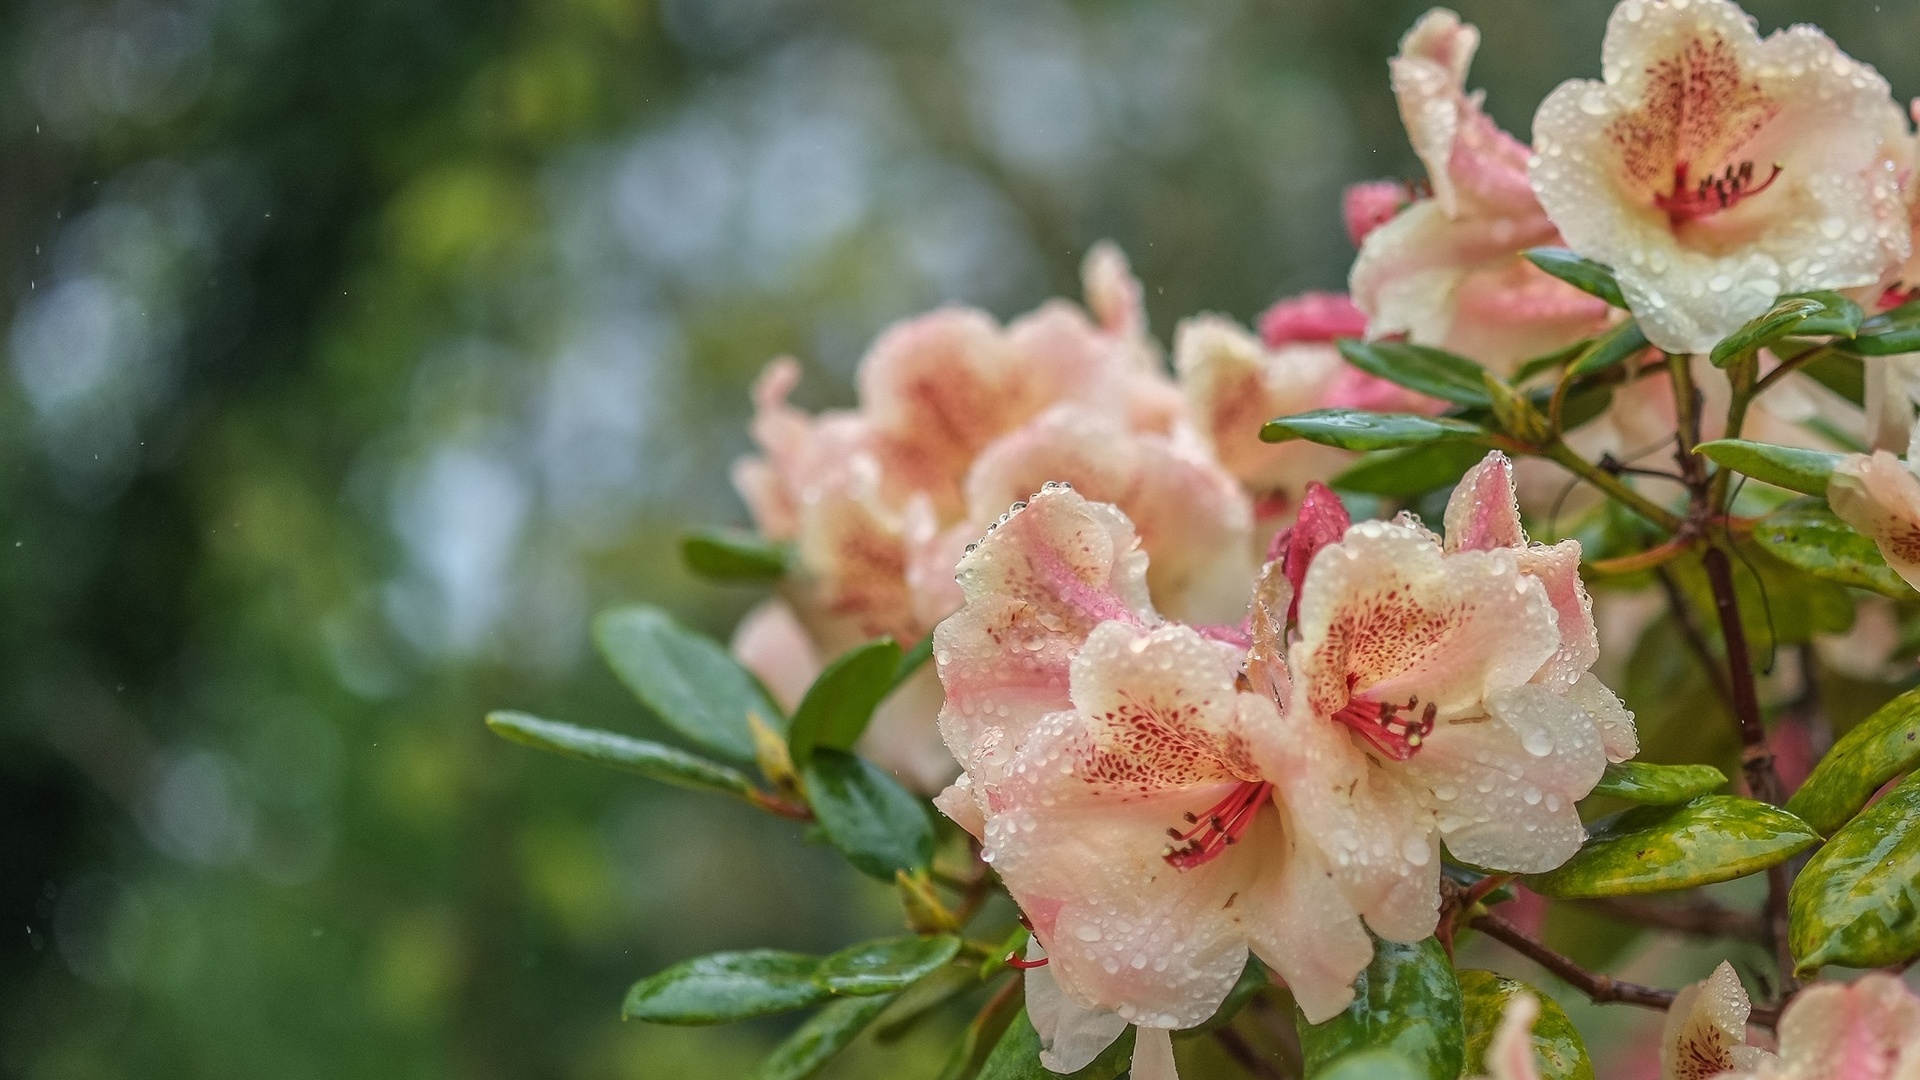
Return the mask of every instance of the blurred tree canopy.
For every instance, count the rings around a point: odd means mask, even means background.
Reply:
[[[614,599],[664,602],[719,635],[751,599],[695,584],[674,564],[672,538],[688,523],[740,517],[725,467],[745,446],[746,384],[769,357],[799,355],[807,405],[845,402],[863,344],[890,320],[951,300],[1009,315],[1076,287],[1077,259],[1098,238],[1119,240],[1146,281],[1157,333],[1201,309],[1249,318],[1279,294],[1341,284],[1351,254],[1336,208],[1345,182],[1416,171],[1385,82],[1384,60],[1424,5],[1323,0],[995,0],[486,0],[29,0],[6,8],[0,225],[8,371],[0,380],[0,973],[0,1077],[740,1076],[783,1029],[648,1029],[615,1020],[625,983],[680,957],[747,942],[824,950],[892,921],[893,898],[748,812],[524,754],[486,735],[479,716],[499,703],[646,733],[656,726],[586,655],[587,615]],[[1595,73],[1607,2],[1475,0],[1457,5],[1486,35],[1475,75],[1497,119],[1524,136],[1534,103],[1561,78]],[[1914,5],[1749,3],[1766,28],[1811,17],[1908,95],[1920,89]],[[839,1075],[936,1069],[933,1038],[851,1057]]]

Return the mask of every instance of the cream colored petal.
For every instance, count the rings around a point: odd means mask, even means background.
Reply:
[[[1281,491],[1296,497],[1307,479],[1327,476],[1353,458],[1350,453],[1299,442],[1272,444],[1260,441],[1259,430],[1270,419],[1323,407],[1343,371],[1343,363],[1332,346],[1316,343],[1288,344],[1270,353],[1254,335],[1231,321],[1217,316],[1201,316],[1182,321],[1175,334],[1175,364],[1199,441],[1226,470],[1256,492]]]
[[[1296,825],[1286,831],[1287,855],[1264,865],[1258,878],[1236,904],[1252,949],[1269,968],[1283,979],[1310,1023],[1320,1023],[1340,1013],[1352,1000],[1354,979],[1372,958],[1373,944],[1353,906],[1341,890],[1319,847],[1299,834]]]
[[[1660,1049],[1662,1080],[1704,1080],[1739,1067],[1732,1052],[1746,1043],[1746,1023],[1752,1007],[1747,994],[1730,964],[1723,961],[1708,979],[1682,987],[1666,1014]]]
[[[762,602],[744,616],[734,631],[730,645],[734,657],[761,681],[783,710],[792,712],[823,667],[811,638],[787,603],[777,598]]]
[[[1912,1064],[1920,1037],[1920,998],[1896,978],[1873,972],[1850,984],[1823,983],[1805,989],[1790,1002],[1779,1024],[1780,1073],[1795,1080],[1892,1080],[1897,1066]]]
[[[1595,675],[1590,672],[1583,674],[1565,693],[1566,699],[1586,712],[1598,730],[1607,760],[1611,762],[1626,761],[1636,756],[1639,748],[1633,713],[1625,708],[1621,700]]]
[[[1178,1080],[1169,1031],[1163,1028],[1141,1026],[1138,1030],[1129,1074],[1130,1080]]]
[[[1521,520],[1511,461],[1497,450],[1491,452],[1463,475],[1450,496],[1444,512],[1445,550],[1450,553],[1465,550],[1487,550],[1525,546],[1528,542]]]
[[[1056,1073],[1075,1072],[1089,1064],[1123,1034],[1128,1023],[1111,1010],[1081,1006],[1061,991],[1048,966],[1029,968],[1024,974],[1026,1005],[1029,1019],[1040,1039],[1042,1066]],[[1030,941],[1026,956],[1030,960],[1043,959],[1047,953],[1036,941]]]
[[[1540,1011],[1539,1001],[1530,994],[1522,993],[1511,998],[1506,1006],[1499,1026],[1486,1052],[1486,1064],[1492,1080],[1540,1080],[1534,1057],[1532,1026]]]
[[[1843,460],[1835,469],[1828,488],[1828,501],[1835,513],[1862,534],[1872,539],[1891,568],[1910,584],[1920,589],[1920,479],[1890,454],[1880,450],[1871,455],[1857,455]]]
[[[1071,665],[1071,695],[1098,756],[1082,765],[1081,781],[1118,792],[1151,791],[1228,779],[1260,780],[1239,729],[1239,694],[1234,686],[1240,658],[1229,648],[1203,638],[1190,627],[1174,623],[1147,630],[1114,620],[1096,627]]]

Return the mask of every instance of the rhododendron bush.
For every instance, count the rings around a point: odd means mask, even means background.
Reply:
[[[695,635],[649,607],[606,611],[595,636],[618,676],[688,744],[679,748],[504,711],[488,719],[507,738],[751,803],[898,891],[903,932],[822,957],[751,948],[692,959],[635,983],[624,1015],[652,1023],[709,1024],[812,1008],[759,1076],[810,1077],[863,1031],[887,1041],[936,1012],[969,1017],[942,1077],[1172,1077],[1182,1060],[1259,1077],[1592,1077],[1587,1045],[1555,995],[1662,1011],[1657,1070],[1674,1077],[1920,1078],[1920,1000],[1897,977],[1920,951],[1920,689],[1909,691],[1920,580],[1920,436],[1909,374],[1920,336],[1912,279],[1920,142],[1881,76],[1805,25],[1763,37],[1728,0],[1624,0],[1609,22],[1596,79],[1570,79],[1539,104],[1530,147],[1494,124],[1469,82],[1479,32],[1445,9],[1421,17],[1390,62],[1391,86],[1426,176],[1355,185],[1344,208],[1357,249],[1350,292],[1283,299],[1252,328],[1202,313],[1155,339],[1126,259],[1104,243],[1086,257],[1083,304],[1056,300],[1008,323],[959,307],[907,319],[882,334],[860,364],[855,407],[812,415],[788,403],[802,369],[777,359],[754,388],[753,453],[733,475],[756,528],[689,537],[686,560],[709,579],[770,589],[727,646]],[[1604,969],[1619,950],[1562,951],[1555,928],[1572,915],[1696,936],[1730,960],[1689,986],[1645,986]],[[1455,966],[1480,938],[1511,973]]]

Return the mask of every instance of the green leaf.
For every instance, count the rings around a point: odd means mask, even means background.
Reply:
[[[1465,1057],[1460,994],[1451,962],[1436,938],[1409,945],[1376,938],[1374,958],[1354,984],[1355,999],[1343,1013],[1321,1024],[1309,1024],[1296,1011],[1296,1022],[1308,1077],[1354,1051],[1386,1048],[1403,1057],[1429,1080],[1457,1080]]]
[[[1404,1057],[1389,1050],[1361,1050],[1341,1057],[1318,1072],[1310,1074],[1310,1080],[1422,1080],[1424,1074]]]
[[[1527,360],[1516,369],[1510,380],[1516,386],[1524,384],[1543,372],[1563,367],[1584,354],[1596,344],[1595,339],[1585,339],[1544,355]]]
[[[1718,769],[1708,765],[1663,765],[1630,761],[1608,764],[1599,783],[1594,788],[1591,794],[1609,796],[1640,804],[1663,806],[1683,804],[1698,796],[1718,789],[1727,782],[1726,776]]]
[[[1860,358],[1829,350],[1801,365],[1798,371],[1855,405],[1862,405],[1864,401],[1865,378],[1864,365]]]
[[[1031,1028],[1023,1012],[1024,982],[1016,976],[991,996],[969,1023],[936,1080],[973,1080],[982,1070],[987,1060],[1016,1025]],[[1034,1052],[1037,1058],[1038,1048],[1036,1035]]]
[[[874,1041],[883,1045],[898,1041],[947,1004],[977,988],[981,984],[972,968],[961,965],[950,965],[927,977],[895,997],[889,1011],[880,1019],[874,1030]]]
[[[1596,340],[1591,348],[1580,355],[1569,368],[1568,375],[1576,379],[1593,376],[1614,367],[1651,346],[1636,320],[1630,319]]]
[[[893,686],[898,687],[914,675],[933,657],[933,634],[929,633],[918,641],[914,646],[903,653],[893,678]]]
[[[1383,452],[1366,458],[1329,481],[1329,486],[1339,491],[1394,497],[1418,494],[1456,484],[1464,473],[1486,455],[1486,448],[1472,443],[1456,442],[1433,444]]]
[[[1856,814],[1890,780],[1920,765],[1920,689],[1904,692],[1857,724],[1835,743],[1788,802],[1786,808],[1829,837]]]
[[[960,950],[961,942],[957,936],[944,934],[931,936],[904,936],[870,941],[841,950],[822,961],[815,976],[817,982],[837,995],[860,996],[891,993],[904,989],[948,964]]]
[[[685,961],[640,981],[630,989],[622,1009],[623,1017],[664,1024],[689,1025],[720,1024],[802,1008],[825,1001],[831,994],[813,980],[820,958],[770,949],[741,952],[720,953]]]
[[[1764,870],[1817,843],[1820,838],[1798,817],[1758,801],[1726,795],[1703,795],[1677,807],[1642,807],[1596,822],[1589,827],[1590,840],[1560,868],[1524,879],[1530,889],[1557,898],[1593,898],[1678,890],[1729,880]]]
[[[1353,366],[1369,374],[1434,398],[1460,405],[1487,407],[1491,402],[1482,381],[1484,369],[1473,361],[1442,350],[1404,342],[1388,341],[1367,342],[1355,339],[1342,339],[1337,344],[1340,354]]]
[[[1325,409],[1271,420],[1264,425],[1260,436],[1266,442],[1282,442],[1297,438],[1349,450],[1378,450],[1445,442],[1482,440],[1486,433],[1476,425],[1455,419],[1407,413],[1383,413],[1344,409]]]
[[[1525,251],[1525,258],[1547,273],[1618,308],[1624,309],[1628,306],[1613,273],[1609,267],[1578,255],[1570,250],[1556,247],[1540,247]]]
[[[1865,320],[1853,340],[1842,345],[1850,351],[1867,356],[1881,356],[1898,355],[1920,351],[1920,301],[1911,301],[1898,307]]]
[[[754,1075],[754,1080],[804,1080],[815,1075],[866,1028],[892,1001],[891,994],[870,997],[842,999],[830,1002],[808,1019],[762,1063]]]
[[[1705,456],[1722,467],[1778,487],[1808,495],[1824,497],[1833,470],[1844,455],[1737,439],[1722,439],[1700,443],[1694,452]]]
[[[1920,775],[1908,778],[1837,832],[1809,861],[1795,881],[1789,896],[1789,940],[1798,975],[1811,976],[1827,963],[1862,968],[1898,965],[1920,955]]]
[[[1808,297],[1781,297],[1770,310],[1755,318],[1714,346],[1709,358],[1716,367],[1723,367],[1733,358],[1743,353],[1754,351],[1790,334],[1809,318],[1826,311],[1826,304]]]
[[[1134,1032],[1131,1028],[1086,1066],[1072,1074],[1055,1074],[1039,1063],[1040,1042],[1024,1008],[1009,1024],[978,1073],[978,1080],[1089,1080],[1112,1080],[1127,1071],[1132,1055]]]
[[[744,798],[756,790],[750,778],[735,769],[706,760],[667,745],[509,711],[497,711],[486,716],[487,727],[510,741],[598,764],[637,773],[664,782],[696,790],[709,790]]]
[[[754,533],[739,529],[709,528],[696,531],[682,538],[681,551],[684,564],[697,576],[716,582],[764,582],[777,580],[785,574],[788,555],[787,547],[765,539]]]
[[[682,627],[663,611],[648,605],[604,611],[595,621],[594,634],[597,645],[622,682],[667,725],[706,750],[732,760],[751,763],[757,759],[747,717],[751,713],[777,729],[784,719],[755,680],[717,643]]]
[[[1525,992],[1539,1001],[1541,1010],[1531,1030],[1535,1061],[1541,1080],[1593,1080],[1594,1074],[1583,1040],[1564,1010],[1550,997],[1523,983],[1486,970],[1458,970],[1457,975],[1463,1003],[1467,1072],[1480,1077],[1491,1072],[1485,1058],[1509,1001]]]
[[[1898,599],[1916,599],[1915,591],[1889,567],[1873,541],[1853,530],[1820,499],[1801,499],[1788,504],[1756,521],[1752,532],[1756,543],[1774,557],[1815,577],[1840,584],[1871,590]]]
[[[1212,1017],[1189,1031],[1193,1034],[1204,1034],[1230,1025],[1243,1007],[1257,994],[1272,985],[1266,967],[1255,957],[1250,954],[1240,976]]]
[[[901,648],[890,638],[880,638],[856,647],[838,657],[816,678],[793,714],[788,736],[789,753],[796,767],[803,767],[817,747],[850,750],[865,730],[879,702],[893,689],[901,658]]]
[[[801,772],[809,799],[824,836],[858,869],[885,882],[892,882],[897,871],[929,868],[934,848],[933,826],[924,803],[908,792],[888,773],[862,758],[838,749],[817,749]]]
[[[1802,321],[1794,332],[1801,336],[1835,336],[1849,339],[1859,332],[1865,316],[1859,305],[1843,295],[1830,290],[1819,290],[1794,295],[1807,297],[1822,303],[1824,310]]]

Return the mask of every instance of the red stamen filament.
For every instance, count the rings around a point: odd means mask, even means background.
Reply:
[[[1048,963],[1048,957],[1043,957],[1032,960],[1026,959],[1015,953],[1009,953],[1005,960],[1006,965],[1022,970],[1028,970],[1044,966]]]
[[[1777,163],[1764,181],[1754,186],[1755,167],[1750,160],[1736,165],[1729,164],[1722,173],[1710,175],[1694,184],[1689,184],[1689,165],[1685,162],[1678,163],[1674,170],[1674,185],[1669,193],[1654,196],[1655,205],[1667,213],[1670,223],[1674,227],[1730,209],[1743,200],[1759,194],[1771,186],[1782,170]]]
[[[1168,835],[1180,845],[1163,852],[1163,858],[1178,870],[1188,870],[1212,860],[1238,841],[1253,821],[1270,796],[1272,785],[1266,782],[1243,781],[1229,795],[1203,814],[1185,814],[1184,819],[1194,827],[1184,832],[1176,828],[1168,828]]]
[[[1414,711],[1420,704],[1415,696],[1404,705],[1378,702],[1362,698],[1352,698],[1344,707],[1334,714],[1333,719],[1348,726],[1393,761],[1409,760],[1431,733],[1436,723],[1437,706],[1431,702],[1415,719]]]

